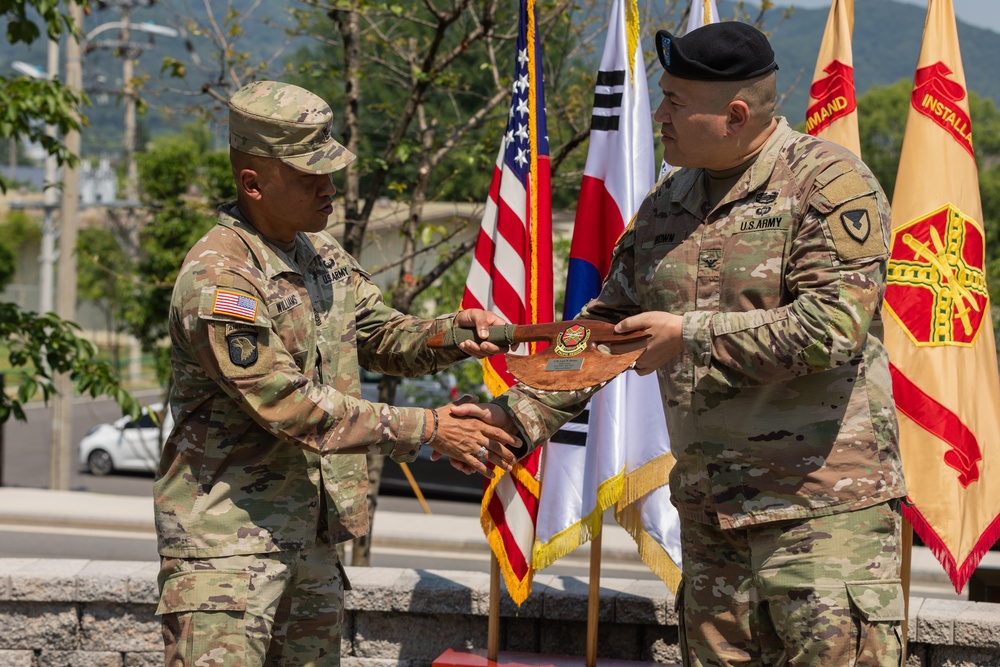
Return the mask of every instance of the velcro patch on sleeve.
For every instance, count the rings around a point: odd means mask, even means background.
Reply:
[[[876,197],[873,193],[850,201],[836,208],[828,217],[828,222],[838,257],[845,261],[882,255],[887,253]]]
[[[237,323],[216,323],[212,327],[212,345],[223,376],[231,379],[262,376],[272,371],[273,365],[273,356],[270,340],[270,333],[268,329]]]
[[[852,171],[841,174],[820,188],[820,194],[826,201],[826,206],[817,206],[825,215],[838,257],[843,261],[885,255],[888,251],[880,214],[877,195],[860,175]]]
[[[233,291],[224,289],[216,289],[212,313],[230,316],[252,322],[256,320],[258,305],[258,300],[253,297]]]

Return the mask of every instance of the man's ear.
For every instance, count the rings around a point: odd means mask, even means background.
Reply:
[[[727,106],[727,128],[730,134],[738,134],[744,130],[749,125],[751,116],[749,108],[746,102],[741,100],[734,100]]]
[[[262,195],[261,186],[259,179],[258,172],[249,168],[244,168],[239,172],[237,181],[239,189],[249,198],[256,201],[261,199]]]

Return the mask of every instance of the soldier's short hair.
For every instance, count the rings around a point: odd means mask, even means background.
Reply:
[[[340,170],[357,157],[332,137],[333,113],[329,106],[322,98],[299,86],[275,81],[257,81],[244,86],[233,95],[229,102],[229,144],[235,150],[252,155],[276,158],[295,168],[309,173],[324,174]]]

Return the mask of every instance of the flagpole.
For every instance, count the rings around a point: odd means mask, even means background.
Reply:
[[[911,567],[913,539],[913,531],[912,526],[907,519],[902,517],[900,548],[902,557],[901,562],[901,584],[903,589],[904,615],[901,628],[902,638],[902,657],[901,664],[906,664],[906,659],[908,642],[907,642],[911,577]]]
[[[588,593],[587,632],[586,649],[586,667],[596,667],[597,653],[597,643],[600,596],[600,578],[602,531],[598,531],[592,538],[590,548],[590,563]]]
[[[499,562],[495,552],[491,551],[490,586],[490,595],[488,625],[487,656],[488,660],[495,663],[498,658],[499,632],[500,590],[500,581],[501,575]]]

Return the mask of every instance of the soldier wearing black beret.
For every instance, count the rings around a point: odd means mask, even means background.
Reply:
[[[765,35],[752,26],[737,22],[723,22],[704,26],[678,38],[665,29],[656,32],[656,45],[659,61],[667,73],[678,78],[707,81],[742,81],[755,78],[777,70],[778,66],[774,59],[774,53]]]
[[[898,428],[880,319],[888,257],[889,207],[881,187],[860,159],[842,146],[795,131],[775,113],[778,65],[766,36],[749,24],[726,22],[704,26],[680,37],[659,30],[654,44],[664,71],[659,81],[664,99],[655,111],[665,162],[674,167],[647,196],[618,244],[600,294],[578,316],[615,322],[619,332],[644,331],[650,335],[635,368],[640,374],[657,373],[675,462],[669,470],[671,500],[680,516],[682,583],[677,593],[681,647],[684,665],[899,665],[903,608],[899,552],[899,499],[905,495],[898,445]],[[534,446],[585,405],[579,394],[535,393],[518,386],[488,405],[459,408],[521,432]]]

